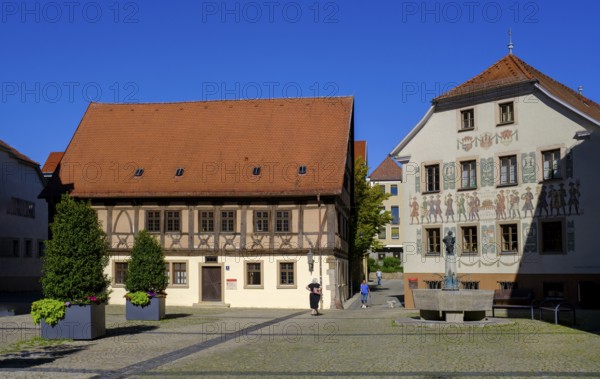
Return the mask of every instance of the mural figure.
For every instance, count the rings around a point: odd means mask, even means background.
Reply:
[[[526,191],[527,192],[520,197],[524,200],[524,204],[522,209],[524,212],[524,217],[527,217],[527,213],[529,210],[530,214],[530,217],[533,217],[533,209],[534,211],[533,200],[534,196],[531,192],[531,188],[527,186]]]
[[[432,218],[433,219],[435,220],[433,221],[437,223],[436,202],[433,195],[431,195],[428,203],[429,209],[429,214],[428,218],[430,223]]]
[[[454,216],[453,203],[452,195],[448,194],[445,201],[446,209],[445,216],[446,214],[446,222],[449,222],[449,218],[452,217],[453,222],[455,222]],[[464,208],[464,203],[463,206]]]
[[[560,183],[559,185],[559,189],[557,190],[559,199],[559,203],[560,207],[562,210],[563,215],[566,215],[566,203],[567,205],[566,199],[567,195],[564,183]]]
[[[538,197],[538,216],[542,217],[542,210],[544,210],[547,216],[549,215],[548,208],[548,203],[546,198],[547,196],[547,192],[545,186],[542,186]]]
[[[550,184],[552,185],[549,186],[548,197],[550,201],[551,215],[554,215],[554,211],[556,210],[556,215],[560,217],[560,194],[558,189],[554,189],[554,185]]]
[[[421,224],[425,223],[424,222],[424,219],[427,219],[428,224],[429,222],[430,224],[431,220],[428,214],[428,202],[426,196],[423,196],[423,200],[421,206]]]
[[[419,205],[416,197],[413,197],[411,203],[410,201],[409,205],[411,209],[410,217],[410,223],[412,226],[414,217],[416,219],[416,223],[419,224]]]
[[[435,204],[435,219],[437,223],[437,220],[438,214],[441,222],[443,222],[443,218],[441,206],[441,195],[437,194],[439,195],[436,195]]]
[[[574,206],[575,210],[575,214],[579,214],[579,199],[580,195],[579,188],[579,183],[575,184],[571,181],[569,184],[569,198],[568,202],[569,208],[569,215],[573,214],[572,213],[572,209]]]
[[[510,211],[509,209],[510,218],[521,218],[520,210],[519,207],[520,197],[517,190],[513,190],[512,195],[509,191],[509,195]]]
[[[467,222],[467,218],[465,206],[465,199],[464,194],[460,194],[457,201],[458,207],[458,213],[459,223],[464,215],[465,222],[466,220]]]
[[[479,212],[479,208],[481,204],[476,192],[473,192],[473,196],[469,196],[468,200],[470,207],[470,212],[469,216],[472,221],[476,219],[477,217],[477,221],[480,221]]]
[[[495,202],[496,206],[496,219],[500,220],[501,219],[506,219],[506,203],[505,205],[506,198],[504,194],[504,190],[500,190],[500,194],[497,194],[497,198]]]

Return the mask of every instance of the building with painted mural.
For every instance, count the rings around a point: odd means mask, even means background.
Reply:
[[[169,279],[167,305],[219,305],[237,307],[308,308],[308,292],[305,288],[315,277],[322,283],[322,308],[339,307],[348,296],[349,223],[353,189],[353,97],[167,103],[157,104],[90,104],[45,191],[48,201],[53,205],[64,191],[77,198],[91,200],[110,242],[110,261],[107,271],[112,283],[111,304],[122,304],[129,257],[136,233],[144,228],[155,236],[164,249]]]
[[[455,235],[458,257],[458,276],[464,288],[494,289],[507,288],[531,289],[537,298],[563,298],[577,306],[598,306],[597,294],[600,287],[600,262],[597,220],[600,210],[595,190],[598,186],[597,163],[600,158],[600,105],[549,77],[510,53],[480,74],[435,99],[426,114],[391,153],[403,165],[404,177],[403,201],[407,204],[402,213],[404,236],[405,287],[438,288],[444,271],[444,247],[441,240],[450,230]],[[413,307],[412,294],[406,291],[406,306]]]
[[[387,257],[393,257],[402,259],[402,241],[404,240],[402,236],[401,219],[403,201],[402,194],[402,168],[389,156],[370,174],[369,179],[371,185],[380,187],[384,193],[389,194],[389,198],[384,200],[382,210],[389,211],[392,219],[390,223],[381,228],[377,238],[384,248],[370,253],[370,257],[380,261]]]
[[[42,288],[40,282],[44,244],[48,234],[48,222],[47,205],[44,200],[38,199],[38,195],[43,190],[45,182],[38,164],[0,139],[0,168],[2,172],[0,186],[0,292],[7,291],[38,291]]]

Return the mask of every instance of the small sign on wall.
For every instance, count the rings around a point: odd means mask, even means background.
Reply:
[[[237,279],[226,279],[226,289],[229,290],[237,290]]]
[[[228,265],[226,265],[225,268],[226,271],[229,271],[230,270],[230,266]]]

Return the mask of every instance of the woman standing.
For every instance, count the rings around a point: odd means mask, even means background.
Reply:
[[[310,291],[309,299],[310,303],[310,307],[312,311],[311,314],[314,316],[319,315],[318,309],[321,296],[321,289],[319,284],[317,278],[313,278],[311,283],[305,288]]]

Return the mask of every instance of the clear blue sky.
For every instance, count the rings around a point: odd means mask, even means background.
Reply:
[[[0,126],[0,138],[43,165],[49,151],[64,151],[90,100],[105,102],[160,102],[268,97],[321,96],[355,96],[355,138],[368,140],[369,164],[374,169],[427,111],[432,98],[481,72],[507,53],[508,29],[513,28],[514,54],[572,89],[584,85],[584,95],[600,102],[600,3],[596,1],[449,1],[439,2],[376,0],[260,1],[69,1],[0,1]]]

